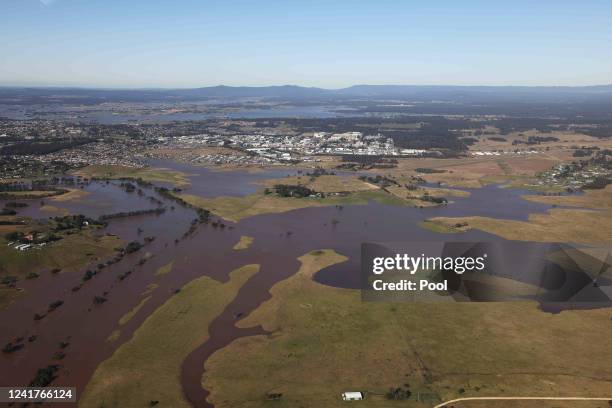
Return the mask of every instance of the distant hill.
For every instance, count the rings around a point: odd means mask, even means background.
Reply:
[[[612,93],[612,84],[609,85],[573,87],[563,86],[458,86],[436,85],[357,85],[339,90],[342,94],[366,95],[370,96],[381,95],[407,95],[430,94],[467,94],[471,93],[480,94],[514,94],[521,93],[558,94],[580,94],[605,93]]]
[[[288,98],[297,98],[318,97],[330,95],[333,91],[320,88],[295,86],[295,85],[270,86],[258,87],[236,87],[222,85],[218,86],[190,89],[168,91],[188,96],[213,97],[265,97]]]
[[[129,101],[129,102],[199,100],[213,99],[270,98],[291,100],[370,99],[402,99],[429,102],[433,101],[484,102],[494,101],[503,102],[542,102],[549,103],[566,102],[586,102],[612,98],[612,85],[575,87],[505,86],[462,86],[386,85],[357,85],[340,89],[328,89],[290,85],[254,87],[235,87],[222,85],[217,86],[187,89],[103,89],[69,88],[0,87],[0,103],[8,104],[63,103],[91,103]]]
[[[517,86],[449,86],[443,85],[437,86],[415,85],[355,85],[347,88],[337,89],[327,89],[286,85],[284,86],[247,87],[215,86],[184,90],[169,91],[188,96],[213,97],[256,97],[295,98],[341,98],[345,97],[368,98],[423,98],[428,99],[435,98],[454,99],[458,97],[510,97],[514,96],[548,98],[557,96],[600,95],[612,95],[612,85],[580,87],[539,87]]]

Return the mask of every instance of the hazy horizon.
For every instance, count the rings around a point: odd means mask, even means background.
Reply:
[[[395,83],[391,84],[377,83],[368,83],[356,84],[340,87],[324,87],[286,83],[255,85],[237,85],[217,84],[196,86],[174,87],[147,86],[137,87],[121,87],[85,85],[48,85],[0,84],[0,88],[19,88],[42,89],[70,89],[119,91],[123,90],[127,91],[131,90],[135,91],[158,90],[162,91],[171,90],[183,90],[200,89],[221,87],[234,88],[262,88],[285,87],[292,87],[310,89],[318,89],[332,91],[336,91],[356,87],[439,87],[441,88],[446,87],[451,88],[455,87],[462,88],[480,87],[487,88],[579,88],[602,87],[612,87],[612,83],[600,83],[584,85],[544,85],[536,84],[524,85],[518,84],[514,85],[478,84],[405,84]]]

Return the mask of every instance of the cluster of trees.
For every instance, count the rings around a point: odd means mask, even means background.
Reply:
[[[442,197],[438,197],[432,196],[428,194],[424,194],[420,199],[421,201],[430,202],[437,204],[445,204],[449,201],[446,198]]]
[[[466,151],[469,144],[459,139],[458,134],[452,131],[444,125],[436,124],[425,124],[417,129],[401,130],[385,130],[384,135],[392,138],[396,146],[400,148],[419,149],[445,149],[453,151]]]
[[[338,169],[352,170],[369,169],[377,168],[381,169],[386,168],[392,168],[397,167],[398,159],[383,156],[361,155],[342,155],[342,161],[344,162],[335,167]]]
[[[555,124],[555,122],[548,119],[532,118],[510,117],[506,117],[504,118],[500,118],[491,122],[490,124],[497,127],[502,135],[507,135],[513,132],[521,132],[535,129],[542,133],[550,133],[553,129],[551,125]]]
[[[53,231],[56,232],[67,230],[76,229],[81,229],[85,226],[90,225],[104,225],[104,223],[100,221],[92,219],[81,214],[77,215],[70,215],[54,217],[53,219],[54,223]]]
[[[20,350],[24,347],[23,343],[16,340],[15,343],[11,342],[9,342],[2,348],[2,352],[6,354],[10,354]]]
[[[593,151],[589,149],[578,149],[573,151],[573,157],[587,157],[591,155]]]
[[[324,175],[335,175],[335,173],[326,169],[322,167],[317,166],[313,171],[306,173],[307,176],[314,178]]]
[[[274,186],[275,193],[282,197],[289,197],[300,198],[307,197],[311,195],[316,195],[317,192],[304,186],[298,185],[292,185],[278,184]]]
[[[612,184],[612,180],[610,176],[598,176],[591,182],[586,184],[581,188],[586,189],[604,189],[607,185]]]
[[[10,288],[14,288],[16,283],[18,280],[19,279],[15,276],[4,276],[0,282],[0,283],[9,287]]]
[[[48,191],[57,191],[59,195],[65,193],[69,190],[58,188],[58,186],[63,184],[70,185],[74,185],[75,181],[74,177],[57,177],[56,176],[49,178],[34,179],[29,181],[23,179],[0,183],[0,192],[12,192],[19,191],[19,192],[43,190]]]
[[[580,148],[576,148],[573,153],[573,157],[587,157],[600,150],[600,148],[596,146],[583,146]],[[605,156],[605,149],[604,151],[603,150]]]
[[[18,190],[20,189],[0,191],[0,198],[7,199],[34,199],[46,197],[50,197],[59,195],[63,194],[67,192],[67,190],[61,189],[56,189],[48,190],[43,194],[35,192],[31,187],[26,190]],[[31,195],[27,193],[23,194],[11,194],[18,191],[21,192],[32,191]]]
[[[148,215],[152,214],[159,215],[163,214],[167,210],[163,207],[159,208],[125,212],[121,212],[109,214],[102,215],[97,218],[101,222],[107,221],[111,219],[122,218],[141,215]]]
[[[125,253],[129,254],[132,253],[136,252],[142,248],[143,246],[140,242],[136,241],[131,241],[133,242],[128,243],[126,247],[125,248]]]
[[[540,144],[546,142],[555,142],[560,140],[556,137],[550,136],[529,136],[527,141],[526,144],[531,145],[536,144]]]
[[[580,133],[599,138],[607,138],[612,136],[612,123],[604,123],[606,124],[601,124],[595,127],[590,126],[581,128],[576,128],[575,130]]]
[[[133,184],[129,182],[121,182],[120,187],[123,188],[126,192],[131,193],[135,191],[136,190],[136,186]]]
[[[385,176],[377,175],[373,177],[371,176],[367,176],[363,175],[358,178],[363,181],[364,181],[381,186],[383,188],[390,187],[388,186],[395,185],[399,185],[397,181],[391,178]]]
[[[51,302],[48,306],[47,313],[36,313],[34,314],[33,319],[36,321],[41,320],[47,316],[47,314],[52,312],[64,304],[64,300],[58,300]]]
[[[495,137],[488,137],[489,140],[494,141],[501,142],[505,142],[507,139],[501,137],[497,137],[493,136]]]
[[[398,162],[397,159],[378,155],[342,155],[342,161],[344,162],[353,164],[353,166],[341,165],[337,167],[344,168],[357,167],[357,165],[362,168],[391,168],[396,167]]]
[[[76,147],[89,143],[93,140],[90,139],[77,139],[73,140],[63,140],[43,142],[39,142],[27,140],[14,144],[2,147],[0,150],[0,155],[43,155],[56,152],[64,149]]]
[[[87,270],[84,275],[82,279],[83,281],[87,281],[94,277],[95,276],[97,272],[96,271],[88,270]]]
[[[190,235],[194,233],[197,228],[198,224],[209,224],[212,218],[212,213],[208,210],[197,207],[187,202],[178,195],[173,194],[173,192],[178,192],[181,190],[176,188],[172,190],[172,191],[165,187],[155,187],[155,191],[163,197],[167,199],[175,201],[183,207],[192,209],[197,212],[197,217],[191,222],[188,230],[183,234],[182,238],[185,238]],[[174,243],[178,243],[179,239],[176,239]]]
[[[45,387],[49,385],[56,378],[59,367],[58,365],[49,365],[45,367],[38,370],[36,374],[34,379],[30,382],[29,387]]]
[[[16,215],[17,213],[17,211],[11,208],[8,208],[6,207],[0,210],[0,216],[9,216]]]
[[[10,201],[12,202],[7,202],[5,203],[5,207],[10,208],[23,208],[28,207],[28,204],[26,203],[18,202]]]
[[[408,387],[408,384],[406,384],[402,387],[398,387],[392,388],[386,393],[386,398],[390,400],[404,400],[409,399],[412,394]]]
[[[106,302],[107,300],[108,299],[102,296],[97,296],[96,294],[93,299],[93,304],[95,305],[99,305]]]
[[[446,170],[436,169],[430,168],[416,168],[415,171],[419,173],[427,174],[444,173],[448,171]]]
[[[63,305],[64,302],[61,300],[57,300],[55,301],[50,303],[48,309],[49,313],[50,312],[56,309],[62,305]]]

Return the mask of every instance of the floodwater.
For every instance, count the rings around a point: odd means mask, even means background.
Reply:
[[[17,105],[0,105],[0,117],[19,120],[26,119],[40,119],[69,121],[83,123],[117,124],[132,123],[163,123],[177,121],[198,121],[212,119],[254,119],[277,118],[333,118],[345,116],[366,116],[362,113],[349,111],[345,113],[338,110],[338,106],[327,106],[323,105],[311,106],[278,106],[267,108],[246,108],[221,110],[206,112],[175,112],[169,113],[158,111],[159,107],[153,106],[150,111],[145,110],[130,112],[118,112],[103,108],[91,107],[85,108],[77,106],[58,106],[36,105],[25,106]],[[147,107],[143,104],[142,108]]]
[[[152,167],[161,168],[167,168],[185,173],[189,176],[190,186],[185,188],[183,192],[209,198],[223,196],[242,196],[254,193],[258,190],[262,188],[261,182],[268,179],[297,175],[299,168],[292,168],[282,167],[276,168],[256,169],[252,171],[235,170],[227,171],[220,171],[201,166],[195,166],[164,159],[153,159],[148,162]]]
[[[109,357],[115,349],[129,339],[145,318],[188,282],[203,275],[225,282],[231,271],[245,264],[256,263],[261,265],[261,271],[249,279],[223,312],[210,326],[210,338],[187,357],[182,366],[181,380],[186,398],[196,407],[210,407],[206,400],[207,393],[200,385],[205,361],[213,353],[239,337],[263,333],[262,328],[236,329],[237,316],[245,316],[270,297],[269,290],[273,284],[294,274],[299,268],[298,257],[312,250],[329,248],[349,257],[349,261],[323,270],[314,277],[318,282],[328,285],[353,288],[358,286],[361,242],[429,240],[495,241],[501,238],[479,231],[469,231],[463,234],[442,235],[420,228],[417,223],[429,217],[478,215],[512,219],[526,219],[529,213],[545,212],[550,206],[521,199],[523,192],[490,186],[472,190],[469,198],[453,198],[453,203],[442,207],[419,209],[370,203],[366,205],[307,208],[284,213],[255,216],[222,229],[201,223],[195,232],[183,238],[196,214],[194,210],[183,207],[158,195],[152,188],[143,188],[144,194],[127,193],[115,183],[93,182],[82,187],[89,195],[76,201],[46,201],[56,207],[93,217],[103,214],[157,207],[146,196],[155,196],[168,210],[159,215],[145,215],[111,220],[102,233],[116,234],[126,242],[152,235],[156,239],[139,251],[104,269],[75,292],[70,289],[81,283],[83,272],[52,274],[45,270],[38,279],[18,281],[26,294],[0,312],[0,343],[4,345],[15,338],[36,335],[36,339],[17,352],[0,356],[0,385],[26,385],[33,379],[37,369],[53,364],[62,366],[53,386],[74,386],[82,393],[97,365]],[[265,178],[287,176],[288,169],[254,174],[241,171],[221,172],[166,161],[153,163],[189,173],[191,184],[184,192],[208,196],[251,194],[258,188],[257,182]],[[119,327],[118,320],[139,303],[142,293],[154,284],[159,286],[151,292],[151,298],[127,324]],[[26,200],[31,203],[21,214],[43,218],[55,215],[40,211],[39,200]],[[232,248],[242,235],[255,237],[253,246],[236,252]],[[34,313],[46,312],[48,305],[58,299],[65,303],[38,322],[33,320]],[[69,342],[64,359],[55,361],[53,357],[62,341]],[[171,273],[158,276],[154,272],[171,261],[175,262]],[[122,330],[117,340],[111,343],[107,339],[116,328]],[[94,296],[104,296],[108,301],[96,305],[93,301]],[[134,272],[122,281],[117,278],[128,269]],[[151,256],[143,265],[137,264],[148,252]]]

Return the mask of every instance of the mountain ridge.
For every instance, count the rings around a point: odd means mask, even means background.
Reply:
[[[612,99],[612,84],[584,86],[516,86],[454,85],[380,85],[362,84],[336,89],[287,85],[259,86],[255,87],[219,85],[206,87],[177,89],[144,88],[126,89],[59,87],[0,87],[0,104],[9,104],[13,98],[28,99],[32,102],[50,100],[59,103],[66,100],[87,99],[93,101],[167,101],[250,98],[323,101],[327,100],[372,99],[400,99],[425,102],[440,101],[456,101],[477,103],[481,102],[486,103],[494,100],[502,102],[545,102],[560,103],[568,101],[595,101]]]

